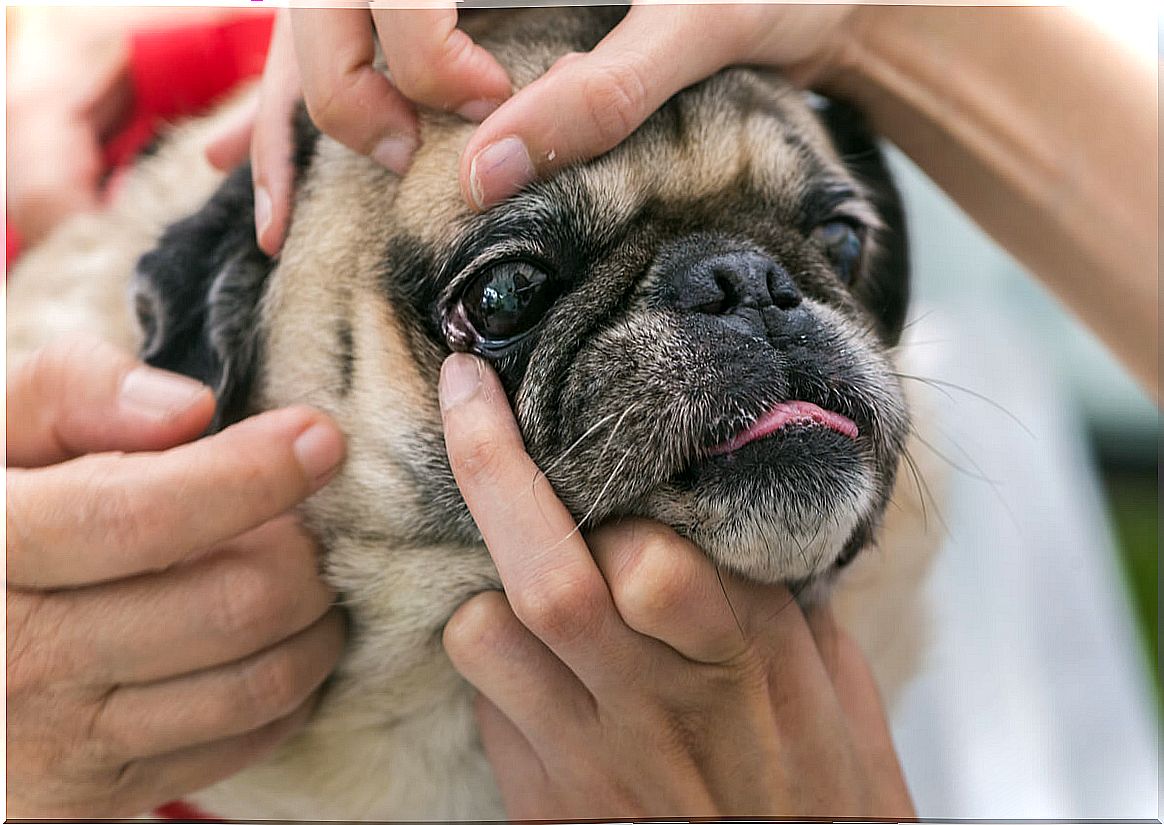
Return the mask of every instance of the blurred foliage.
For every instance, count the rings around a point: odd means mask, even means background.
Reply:
[[[1112,523],[1115,530],[1127,583],[1144,643],[1145,655],[1154,678],[1158,706],[1164,716],[1159,667],[1159,625],[1158,621],[1159,575],[1159,493],[1158,470],[1133,470],[1126,467],[1106,465],[1103,474]]]

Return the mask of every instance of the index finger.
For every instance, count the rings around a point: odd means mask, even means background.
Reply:
[[[241,422],[214,436],[161,453],[105,454],[87,456],[47,468],[6,471],[7,574],[10,585],[34,588],[79,586],[159,570],[197,555],[284,512],[327,482],[344,454],[341,434],[320,412],[301,407],[270,412]]]
[[[511,94],[511,83],[505,70],[491,54],[475,43],[466,32],[457,27],[458,15],[454,3],[450,0],[446,8],[402,9],[373,9],[372,14],[395,86],[409,99],[433,108],[456,112],[467,119],[478,121],[483,119]]]
[[[457,352],[443,363],[441,378],[441,403],[447,449],[454,476],[494,561],[515,615],[594,691],[622,672],[619,681],[625,684],[627,671],[612,660],[633,650],[635,635],[619,618],[607,586],[571,516],[527,453],[496,374],[478,358]]]
[[[361,9],[318,9],[296,8],[291,10],[290,21],[305,102],[312,119],[321,130],[355,151],[368,155],[399,174],[406,172],[418,142],[416,118],[411,105],[375,66],[372,19],[368,11]]]
[[[296,108],[303,97],[288,10],[279,10],[276,20],[260,86],[259,103],[255,118],[250,150],[255,201],[256,236],[261,249],[272,257],[279,251],[286,236],[293,194],[293,124]]]

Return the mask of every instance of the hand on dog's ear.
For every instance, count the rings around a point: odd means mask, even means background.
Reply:
[[[210,431],[216,431],[244,416],[257,361],[257,307],[274,262],[258,248],[253,231],[254,206],[249,165],[244,165],[231,174],[201,211],[167,228],[155,248],[140,259],[133,286],[135,307],[144,335],[141,355],[148,364],[192,377],[214,388],[218,406]]]

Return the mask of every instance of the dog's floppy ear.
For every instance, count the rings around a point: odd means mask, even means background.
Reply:
[[[201,211],[168,227],[155,248],[140,259],[133,285],[135,308],[144,336],[141,356],[150,365],[189,375],[213,387],[217,396],[217,411],[209,431],[216,431],[245,416],[260,355],[259,304],[275,262],[259,249],[255,236],[253,192],[249,162],[232,171]],[[308,171],[320,133],[301,104],[293,117],[294,151],[291,159],[297,186]]]
[[[257,333],[258,305],[274,262],[257,247],[254,226],[254,209],[250,167],[248,163],[231,173],[201,211],[168,227],[155,248],[140,259],[134,281],[134,304],[144,335],[142,357],[150,365],[188,375],[213,387],[218,401],[212,432],[244,417],[258,356]]]
[[[909,298],[909,259],[906,221],[900,195],[887,167],[883,153],[861,112],[846,102],[810,93],[810,102],[828,131],[838,152],[846,166],[868,190],[884,225],[877,235],[879,253],[872,263],[871,277],[858,284],[856,290],[878,319],[881,334],[888,344],[897,344],[904,326]]]

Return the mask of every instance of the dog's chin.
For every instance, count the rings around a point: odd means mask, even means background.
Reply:
[[[820,425],[811,423],[790,425],[725,453],[702,458],[648,500],[649,515],[674,525],[719,565],[750,579],[767,583],[791,583],[815,579],[833,570],[861,525],[869,522],[876,506],[873,474],[858,440]]]

